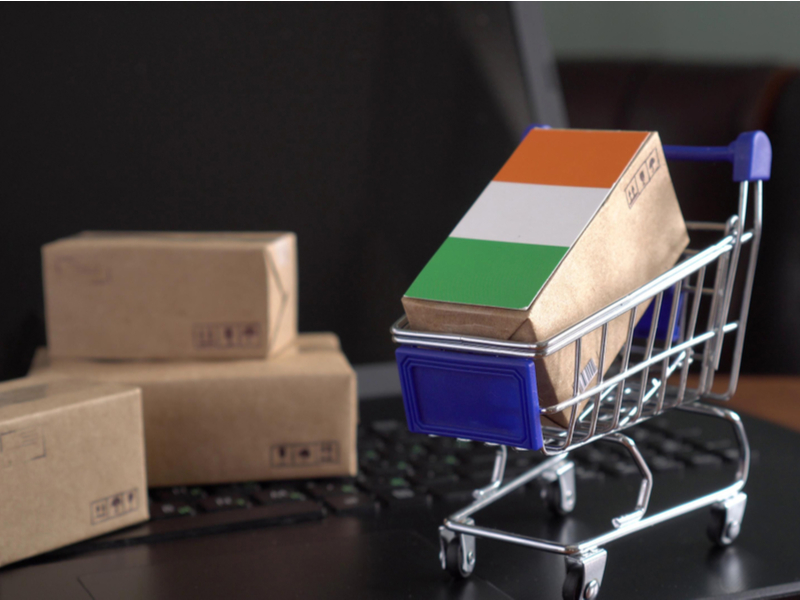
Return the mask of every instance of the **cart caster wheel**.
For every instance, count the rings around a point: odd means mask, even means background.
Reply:
[[[599,549],[586,554],[566,558],[567,573],[562,591],[563,600],[594,600],[598,598],[601,585],[607,557],[606,550]]]
[[[458,579],[467,579],[472,573],[476,564],[475,541],[474,536],[453,532],[440,526],[440,559],[442,568]]]
[[[574,511],[576,500],[575,469],[573,461],[568,461],[542,474],[543,484],[541,490],[541,495],[550,511],[562,516],[566,515]]]
[[[745,493],[741,492],[729,499],[712,505],[711,510],[711,521],[706,532],[713,543],[719,546],[726,546],[731,544],[739,535],[746,505],[747,497]]]

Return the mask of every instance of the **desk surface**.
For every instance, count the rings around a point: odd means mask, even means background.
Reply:
[[[725,405],[739,412],[754,416],[796,431],[800,432],[800,377],[796,376],[762,375],[742,375],[739,380],[737,390],[732,399]],[[714,391],[722,392],[726,389],[728,381],[727,377],[717,377],[713,387]]]

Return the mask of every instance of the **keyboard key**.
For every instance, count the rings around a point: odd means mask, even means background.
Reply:
[[[413,475],[415,471],[413,465],[409,462],[405,460],[384,460],[376,463],[372,463],[368,465],[364,465],[363,470],[370,475],[374,477],[404,477]]]
[[[583,447],[571,454],[575,459],[584,464],[591,465],[599,465],[608,461],[609,457],[608,453],[601,452],[598,448],[588,447]]]
[[[735,447],[733,448],[729,448],[721,451],[720,454],[724,460],[730,462],[734,462],[739,460],[740,453],[739,448]],[[751,461],[754,461],[754,459],[751,452]]]
[[[643,458],[649,463],[653,459],[657,457],[668,458],[667,456],[663,454],[652,448],[645,446],[639,446],[638,449]]]
[[[428,495],[422,491],[409,488],[397,489],[389,490],[379,494],[379,498],[393,510],[401,509],[426,507],[430,505],[430,499]]]
[[[458,441],[454,450],[460,457],[474,461],[480,457],[488,456],[489,457],[493,457],[497,454],[498,447],[476,442],[464,442]]]
[[[672,432],[676,437],[682,439],[687,440],[700,438],[702,436],[703,432],[702,428],[698,426],[692,426],[678,429]]]
[[[681,461],[688,465],[692,465],[696,454],[701,453],[697,449],[691,448],[687,448],[677,453],[666,455],[666,456],[673,459]]]
[[[197,486],[176,486],[167,488],[154,488],[149,491],[150,496],[155,500],[160,502],[183,503],[193,503],[203,498],[207,495],[203,489]]]
[[[204,498],[198,502],[198,506],[205,512],[216,512],[228,510],[241,509],[250,508],[251,504],[247,499],[242,496],[236,495],[215,495]]]
[[[471,480],[476,486],[486,485],[490,482],[493,474],[493,466],[488,467],[467,465],[458,468],[456,472],[465,479]],[[509,481],[530,469],[523,468],[507,465],[504,474],[503,481]]]
[[[424,442],[427,438],[427,436],[421,434],[411,433],[406,426],[404,422],[401,427],[397,429],[391,434],[387,435],[387,439],[391,442],[407,443],[409,444],[413,443]]]
[[[468,503],[474,500],[473,491],[480,486],[476,485],[474,481],[462,481],[458,483],[434,486],[430,486],[429,490],[434,497],[439,500],[450,503]]]
[[[620,477],[639,475],[640,473],[636,465],[631,462],[619,461],[614,462],[607,462],[602,464],[600,468],[605,472],[613,476]]]
[[[487,467],[491,468],[496,459],[496,452],[492,450],[487,449],[487,451],[473,452],[466,454],[462,454],[462,462],[476,468]]]
[[[408,448],[408,456],[411,461],[416,460],[427,455],[428,451],[423,444],[416,442],[411,444]]]
[[[307,496],[303,493],[294,488],[288,487],[278,487],[269,489],[257,491],[251,494],[252,498],[262,505],[265,505],[284,502],[297,502],[307,500]]]
[[[371,430],[375,433],[385,438],[388,437],[392,437],[397,434],[402,424],[396,420],[390,419],[388,420],[378,420],[371,423]]]
[[[150,513],[151,519],[157,520],[160,519],[187,516],[193,516],[197,514],[197,511],[190,505],[183,503],[175,503],[154,501],[150,503]]]
[[[360,456],[367,451],[372,450],[378,452],[382,452],[386,447],[385,442],[380,438],[374,436],[366,438],[360,438],[358,441],[358,450]]]
[[[432,469],[442,469],[451,470],[452,467],[460,465],[461,463],[460,459],[453,453],[432,453],[425,456],[419,457],[412,462],[419,470]]]
[[[647,459],[648,465],[653,472],[679,471],[684,469],[684,463],[680,461],[664,456],[658,455]]]
[[[453,446],[453,450],[458,453],[463,454],[469,453],[477,448],[482,447],[478,443],[472,442],[468,440],[463,440],[457,439]]]
[[[624,433],[633,439],[637,444],[646,442],[649,439],[653,437],[652,433],[646,429],[639,427],[635,427],[625,431]]]
[[[715,454],[697,452],[689,457],[689,464],[694,467],[720,467],[723,463],[723,458]]]
[[[345,480],[313,482],[306,482],[306,488],[309,493],[316,498],[320,499],[324,499],[336,496],[356,494],[360,491],[353,480]]]
[[[373,463],[381,460],[382,456],[377,450],[373,449],[368,449],[360,453],[359,460],[360,464],[364,465]]]
[[[729,448],[734,447],[734,441],[729,438],[721,438],[723,439],[703,441],[698,446],[709,452],[716,452],[724,450]]]
[[[246,496],[262,489],[262,487],[259,483],[253,482],[244,482],[246,483],[224,485],[222,486],[211,486],[206,488],[204,491],[210,495],[225,496],[231,495],[232,496]]]
[[[739,454],[739,448],[732,439],[728,438],[722,438],[724,439],[705,441],[696,445],[701,449],[706,452],[717,455],[727,462],[734,462],[738,460]]]
[[[510,467],[517,467],[525,469],[529,469],[541,463],[545,458],[544,456],[538,453],[527,452],[523,453],[514,453],[509,456],[507,463]]]
[[[416,468],[415,470],[418,476],[431,476],[432,474],[441,475],[452,473],[454,472],[454,466],[452,465],[436,462],[430,462],[425,460],[421,460],[415,463]]]
[[[375,500],[370,496],[363,493],[358,492],[354,493],[334,495],[325,497],[325,504],[331,508],[337,514],[374,514],[377,510],[377,506]]]
[[[429,436],[426,442],[428,446],[432,451],[437,453],[454,452],[456,449],[459,443],[455,438],[435,436],[436,437]]]
[[[588,481],[593,481],[602,480],[604,477],[604,473],[596,468],[595,467],[581,466],[576,466],[575,472],[576,476],[579,480]]]
[[[441,485],[453,483],[459,481],[459,475],[452,471],[444,471],[431,469],[429,470],[420,472],[412,478],[414,482],[421,486],[428,487],[435,485]]]
[[[390,491],[399,488],[407,488],[411,486],[411,484],[409,480],[403,477],[375,477],[373,478],[365,478],[361,483],[362,486],[371,491],[379,492]]]
[[[666,439],[661,442],[655,448],[664,454],[671,455],[675,455],[685,453],[690,453],[694,450],[691,446],[681,441],[670,439]]]

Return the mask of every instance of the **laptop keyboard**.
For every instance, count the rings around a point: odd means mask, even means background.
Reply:
[[[429,510],[436,504],[465,504],[471,501],[473,490],[489,483],[496,450],[483,444],[440,437],[431,437],[409,433],[403,421],[388,419],[374,421],[359,428],[359,475],[354,478],[311,481],[251,482],[220,486],[184,486],[150,489],[151,524],[161,521],[180,521],[185,525],[178,529],[169,528],[171,537],[194,534],[223,522],[244,527],[259,524],[285,524],[340,515],[375,515],[382,511]],[[692,469],[717,469],[738,459],[738,451],[732,438],[709,438],[700,427],[673,429],[660,417],[626,431],[635,440],[654,473]],[[615,444],[595,443],[572,452],[578,480],[603,480],[638,476],[638,471],[623,449]],[[518,475],[545,459],[539,452],[509,451],[506,478]],[[237,512],[236,518],[220,520],[210,516],[230,512]],[[527,488],[532,491],[537,482],[532,482]]]

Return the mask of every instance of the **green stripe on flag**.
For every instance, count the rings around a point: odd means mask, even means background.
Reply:
[[[513,243],[449,237],[434,255],[404,295],[411,298],[514,309],[527,309],[539,291],[568,250],[568,247]]]

